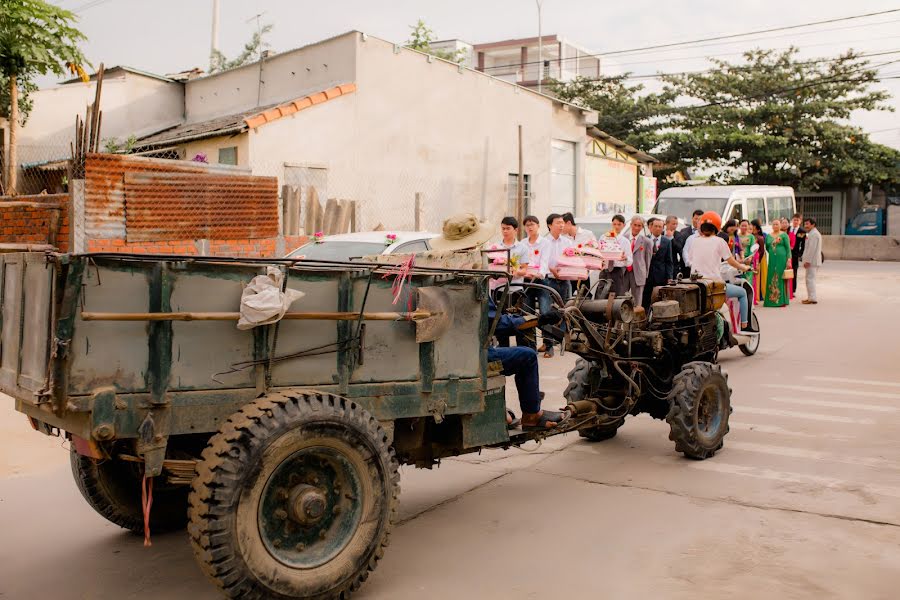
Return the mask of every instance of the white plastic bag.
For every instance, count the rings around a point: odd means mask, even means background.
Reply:
[[[237,328],[241,330],[246,330],[257,326],[275,323],[281,319],[294,301],[304,296],[304,292],[299,291],[288,288],[283,292],[281,291],[284,275],[280,269],[273,266],[268,266],[266,275],[256,276],[244,289],[241,296],[240,315]]]

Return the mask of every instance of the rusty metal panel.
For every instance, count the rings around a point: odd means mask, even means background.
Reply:
[[[0,290],[0,324],[2,330],[0,337],[0,374],[2,374],[2,388],[4,392],[10,393],[15,389],[19,366],[19,355],[18,350],[20,346],[22,306],[24,299],[22,281],[24,273],[24,254],[12,254],[4,255],[0,254],[0,275],[2,275],[2,286]]]
[[[44,387],[47,371],[47,362],[49,358],[49,342],[51,323],[52,291],[54,271],[41,253],[23,255],[25,268],[24,285],[25,299],[22,316],[23,334],[20,353],[21,361],[19,380],[20,387],[36,391]]]
[[[87,155],[85,164],[84,219],[85,236],[89,239],[122,239],[126,238],[125,217],[125,196],[124,173],[129,172],[197,173],[244,175],[249,174],[249,169],[227,165],[212,165],[198,162],[161,159],[114,154],[92,153]]]
[[[242,175],[226,175],[207,173],[174,173],[128,172],[124,174],[126,234],[129,242],[196,239],[217,239],[230,240],[274,237],[278,235],[278,195],[277,178]]]

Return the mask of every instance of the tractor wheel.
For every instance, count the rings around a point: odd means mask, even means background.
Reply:
[[[746,344],[742,344],[738,346],[742,353],[747,356],[751,356],[755,354],[758,349],[760,342],[760,336],[758,335],[752,337],[750,341]],[[751,325],[756,332],[760,332],[758,319],[756,313],[754,312],[751,317]]]
[[[670,424],[669,439],[675,441],[676,451],[684,453],[688,457],[701,460],[711,457],[723,446],[723,440],[729,429],[728,422],[731,411],[730,398],[731,391],[727,383],[727,376],[723,374],[719,365],[703,362],[692,362],[685,365],[679,373],[675,376],[672,389],[668,396],[670,408],[665,420]]]
[[[571,402],[589,398],[590,386],[589,374],[593,363],[580,357],[576,362],[575,366],[568,374],[568,384],[563,394],[567,401]],[[583,428],[578,430],[579,436],[593,442],[608,440],[616,436],[618,428],[624,423],[624,416],[621,419],[595,427]]]
[[[363,583],[384,553],[398,505],[399,485],[398,465],[386,434],[377,421],[359,405],[338,396],[304,391],[286,391],[257,399],[232,415],[203,451],[190,496],[189,531],[194,551],[203,569],[229,598],[256,599],[345,599]]]
[[[116,459],[98,460],[78,454],[73,448],[70,454],[72,472],[79,490],[90,506],[98,513],[109,521],[134,533],[143,534],[144,528],[141,498],[141,468],[139,464]],[[150,515],[150,532],[162,532],[183,529],[187,520],[188,486],[168,486],[162,483],[164,478],[156,478],[153,493],[153,502]]]

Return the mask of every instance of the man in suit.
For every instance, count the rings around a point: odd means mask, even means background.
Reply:
[[[816,276],[818,268],[821,267],[823,261],[822,252],[822,236],[818,231],[816,226],[817,224],[815,219],[811,217],[807,217],[804,222],[806,232],[804,248],[802,256],[802,260],[806,273],[805,279],[807,290],[807,298],[801,302],[804,304],[817,304],[816,287]]]
[[[630,229],[623,235],[630,244],[632,256],[632,264],[626,267],[625,275],[626,279],[626,288],[631,294],[635,306],[643,306],[643,293],[652,258],[653,248],[649,238],[643,234],[644,226],[644,219],[639,216],[633,216],[630,222]]]
[[[801,215],[798,213],[794,213],[789,231],[795,235],[795,244],[791,254],[791,264],[795,275],[791,283],[794,295],[796,295],[798,280],[797,276],[800,259],[803,255],[805,245],[807,230],[801,226]]]
[[[652,256],[644,289],[642,305],[648,310],[651,304],[652,293],[655,288],[666,284],[669,280],[674,278],[674,260],[672,252],[672,240],[663,233],[664,224],[661,219],[653,217],[648,220],[648,226],[650,235],[649,239],[652,247]]]
[[[692,235],[698,233],[700,218],[705,212],[698,209],[693,211],[691,224],[676,233],[673,239],[673,251],[676,262],[676,269],[686,277],[690,275],[690,267],[686,263],[684,259],[684,249],[688,238]]]

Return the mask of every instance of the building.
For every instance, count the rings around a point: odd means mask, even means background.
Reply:
[[[540,62],[543,61],[543,74],[541,78],[545,86],[550,80],[570,81],[578,76],[590,78],[600,77],[601,60],[597,55],[582,47],[560,36],[554,34],[546,36],[507,40],[473,45],[474,67],[478,70],[499,78],[530,88],[537,88],[541,67]]]

